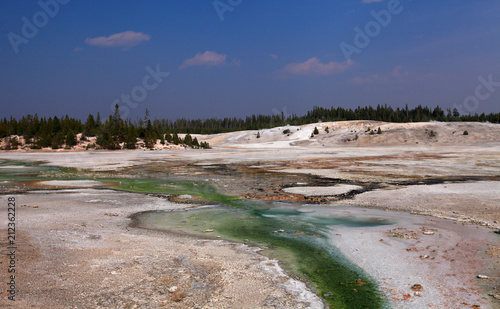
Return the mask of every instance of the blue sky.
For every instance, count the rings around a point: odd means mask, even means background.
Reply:
[[[31,1],[5,0],[0,2],[0,117],[19,116],[37,113],[42,116],[67,115],[84,119],[90,113],[108,116],[115,102],[119,102],[124,116],[134,119],[143,117],[146,107],[155,118],[199,118],[271,114],[277,111],[301,115],[314,106],[354,108],[360,106],[386,104],[396,107],[424,105],[458,109],[464,113],[498,112],[500,104],[500,2],[496,0],[456,0],[438,1],[412,0],[291,1],[256,0],[100,1],[54,0]]]

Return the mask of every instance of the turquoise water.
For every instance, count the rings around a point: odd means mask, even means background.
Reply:
[[[217,207],[204,207],[186,211],[150,212],[139,214],[135,217],[140,227],[177,231],[206,237],[221,238],[267,248],[263,253],[272,258],[277,258],[290,273],[309,282],[311,287],[333,308],[381,308],[385,306],[385,301],[379,293],[376,283],[361,269],[352,264],[334,247],[328,241],[329,228],[338,224],[354,228],[364,228],[392,223],[380,218],[327,214],[320,214],[309,210],[306,205],[249,200],[223,194],[211,183],[196,181],[177,181],[165,179],[114,178],[117,174],[110,173],[111,178],[81,178],[75,170],[62,168],[41,166],[37,163],[9,162],[0,162],[0,166],[19,166],[19,168],[0,168],[0,180],[8,180],[13,183],[29,184],[29,180],[89,179],[121,183],[112,188],[131,192],[173,194],[189,194],[218,205]]]
[[[279,259],[285,268],[296,276],[308,279],[316,292],[326,300],[329,305],[335,308],[384,308],[384,301],[377,291],[377,285],[360,269],[351,263],[334,247],[330,243],[327,236],[332,226],[341,225],[356,228],[393,224],[390,221],[376,217],[357,217],[345,215],[320,215],[301,206],[283,203],[269,203],[265,201],[239,200],[237,208],[222,204],[215,207],[204,207],[181,211],[159,211],[143,213],[135,217],[139,226],[149,228],[187,233],[210,238],[221,238],[266,248],[264,254],[270,257]]]
[[[30,162],[8,161],[0,161],[0,178],[12,180],[15,180],[10,177],[15,177],[16,180],[20,180],[20,176],[31,176],[35,177],[40,175],[40,173],[45,172],[53,172],[60,171],[62,172],[68,169],[56,167],[48,166],[41,166],[39,162]]]

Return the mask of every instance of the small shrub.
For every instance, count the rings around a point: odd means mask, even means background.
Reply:
[[[19,143],[18,139],[16,138],[18,137],[15,137],[10,140],[11,145],[11,149],[14,150],[18,149]]]
[[[325,132],[328,133],[329,133],[329,129],[328,125],[325,129]]]
[[[171,295],[171,299],[175,302],[179,302],[183,300],[186,296],[186,293],[184,291],[178,290]]]
[[[317,128],[318,127],[315,127],[313,133],[315,135],[319,134],[319,132]]]
[[[358,134],[356,134],[354,140],[358,140],[359,138]]]
[[[464,135],[469,135],[468,131],[464,131],[463,134]]]
[[[382,131],[380,127],[379,127],[377,131],[377,134],[382,134]]]
[[[200,144],[200,148],[205,149],[211,149],[211,148],[208,142],[206,142],[202,141]]]
[[[438,134],[434,131],[432,129],[429,133],[429,137],[431,137],[431,138],[436,136]]]
[[[283,134],[289,134],[290,133],[290,129],[285,129],[284,131],[283,129]]]
[[[258,132],[256,137],[259,138],[261,137],[260,132]]]

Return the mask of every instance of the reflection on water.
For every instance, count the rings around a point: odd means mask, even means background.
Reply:
[[[319,214],[306,208],[284,208],[281,207],[277,208],[271,208],[264,210],[255,211],[262,216],[267,217],[279,218],[280,219],[286,218],[310,223],[318,227],[341,225],[349,227],[366,227],[384,225],[392,224],[392,222],[385,218],[370,216],[356,216],[341,214],[337,214],[334,212],[330,214]],[[329,206],[328,205],[321,207],[325,208]]]

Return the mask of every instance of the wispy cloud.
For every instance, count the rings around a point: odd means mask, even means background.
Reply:
[[[377,74],[373,74],[373,75],[366,77],[354,77],[354,78],[350,80],[350,83],[357,85],[376,84],[384,84],[388,82],[389,81],[387,77],[385,76],[381,76]]]
[[[241,61],[237,59],[233,59],[231,62],[231,65],[235,66],[239,66],[241,65]]]
[[[85,44],[93,46],[102,47],[120,47],[126,50],[139,44],[145,41],[150,41],[150,36],[146,34],[140,32],[128,31],[119,33],[113,34],[107,37],[102,36],[93,38],[88,38],[85,40]]]
[[[402,65],[397,65],[399,66],[394,67],[391,73],[381,75],[377,74],[374,74],[367,77],[356,77],[350,80],[350,83],[357,85],[368,85],[366,84],[379,85],[393,83],[405,80],[403,79],[412,75],[410,72],[404,71]]]
[[[399,66],[394,67],[392,73],[391,73],[393,77],[401,77],[406,76],[410,73],[406,72],[402,72],[403,68],[403,66],[401,65],[397,65]]]
[[[381,2],[385,0],[362,0],[363,3],[372,3]]]
[[[221,65],[225,63],[227,55],[221,54],[211,51],[206,51],[203,53],[198,53],[192,58],[186,59],[178,69],[183,69],[194,66],[211,66],[209,67]]]
[[[295,63],[287,64],[284,68],[280,70],[281,77],[290,76],[299,76],[303,75],[314,76],[324,76],[336,74],[344,72],[350,68],[355,66],[355,62],[351,61],[346,61],[341,63],[337,62],[321,63],[319,59],[314,57],[302,63]]]

